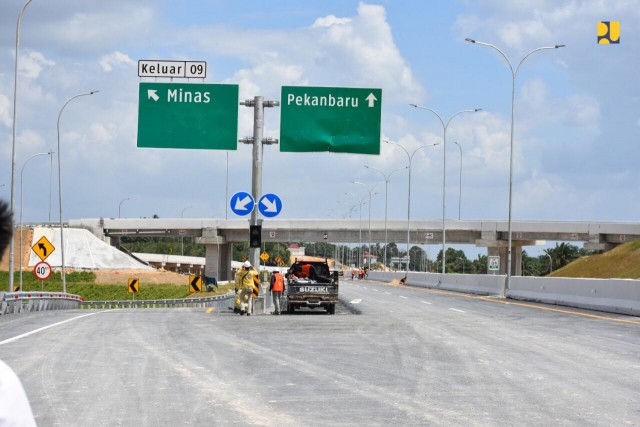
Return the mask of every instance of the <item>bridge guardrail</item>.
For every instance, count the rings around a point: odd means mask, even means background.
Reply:
[[[78,308],[79,304],[85,300],[81,296],[67,293],[51,292],[28,292],[23,291],[19,292],[0,292],[0,315],[11,314],[25,312],[52,310],[71,309]]]

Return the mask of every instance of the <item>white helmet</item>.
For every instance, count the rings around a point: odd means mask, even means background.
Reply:
[[[243,263],[243,267],[248,268],[252,267],[251,266],[251,264],[248,260]]]

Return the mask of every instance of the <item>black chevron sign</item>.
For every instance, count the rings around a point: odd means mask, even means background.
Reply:
[[[189,291],[192,292],[201,292],[202,288],[202,283],[203,279],[202,276],[193,275],[189,275]]]
[[[128,282],[128,292],[131,293],[138,293],[139,291],[139,280],[137,279],[129,279]]]

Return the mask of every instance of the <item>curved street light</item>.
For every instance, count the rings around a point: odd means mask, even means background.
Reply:
[[[400,148],[404,151],[407,156],[409,164],[408,169],[409,169],[408,178],[408,187],[407,210],[407,254],[409,254],[410,242],[410,215],[411,209],[411,188],[412,166],[412,160],[415,154],[421,149],[426,148],[432,146],[438,146],[439,143],[430,144],[421,146],[417,148],[410,154],[408,150],[402,145],[398,143],[394,143],[387,140],[384,141],[387,143],[396,146]],[[406,266],[406,272],[408,275],[409,269],[409,264],[407,261]]]
[[[12,213],[12,231],[14,228],[15,222],[13,214],[15,203],[15,179],[16,157],[16,137],[17,115],[17,99],[18,77],[19,48],[21,21],[25,10],[32,0],[27,0],[19,13],[17,21],[16,30],[15,66],[14,75],[13,117],[12,128],[12,154],[11,177],[10,202],[10,210]],[[14,266],[15,250],[14,239],[10,239],[9,270],[9,282],[8,291],[13,292],[14,276]]]
[[[121,216],[121,208],[122,204],[126,201],[131,200],[130,198],[126,198],[122,200],[121,200],[119,204],[118,213],[118,218],[122,217]]]
[[[387,212],[388,202],[387,204],[388,196],[388,184],[391,177],[395,172],[405,169],[409,169],[407,166],[398,168],[387,174],[386,174],[381,170],[377,168],[365,165],[365,169],[366,168],[374,170],[378,172],[383,176],[385,185],[385,217],[384,221],[385,229],[385,242],[383,260],[383,271],[384,271],[387,261],[386,253],[387,249]]]
[[[63,209],[62,204],[61,163],[60,140],[60,121],[63,111],[70,102],[79,97],[92,95],[99,92],[97,91],[92,91],[87,93],[82,93],[74,96],[67,100],[60,110],[57,119],[57,152],[58,162],[59,194],[59,214],[60,232],[61,266],[61,274],[63,286],[63,292],[66,293],[65,257],[64,256]]]
[[[442,203],[442,274],[446,274],[446,256],[445,245],[446,241],[445,212],[446,165],[446,131],[452,119],[460,114],[467,112],[477,112],[482,110],[480,109],[467,109],[458,111],[450,117],[446,123],[444,121],[440,115],[434,110],[426,107],[415,104],[409,104],[412,106],[419,109],[423,109],[432,112],[439,120],[443,128],[443,180]]]
[[[515,69],[506,54],[496,46],[492,44],[483,42],[470,38],[465,38],[465,40],[471,43],[490,47],[497,51],[506,61],[510,69],[512,76],[511,111],[510,151],[509,181],[508,222],[508,236],[507,259],[507,278],[505,284],[504,295],[510,287],[512,250],[512,198],[513,176],[513,153],[514,131],[514,114],[515,92],[515,84],[517,73],[521,65],[529,56],[538,51],[544,50],[557,49],[566,46],[561,44],[550,46],[545,46],[534,49],[527,53],[519,62]]]
[[[34,158],[39,156],[48,155],[52,156],[53,152],[51,149],[49,152],[43,153],[38,153],[33,155],[26,160],[21,169],[20,180],[20,216],[19,220],[20,224],[20,241],[19,245],[20,273],[20,281],[19,279],[20,291],[24,290],[23,289],[23,264],[22,260],[23,254],[23,246],[22,242],[23,230],[22,220],[23,214],[23,178],[24,170],[29,161]]]

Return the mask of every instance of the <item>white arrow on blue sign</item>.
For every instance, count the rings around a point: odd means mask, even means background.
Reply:
[[[282,201],[277,195],[273,194],[264,194],[259,200],[258,204],[258,208],[261,214],[266,217],[275,217],[281,212],[282,208]]]
[[[230,202],[230,206],[233,212],[238,215],[243,216],[250,214],[253,210],[255,206],[255,201],[252,195],[246,192],[237,192],[231,197]]]

